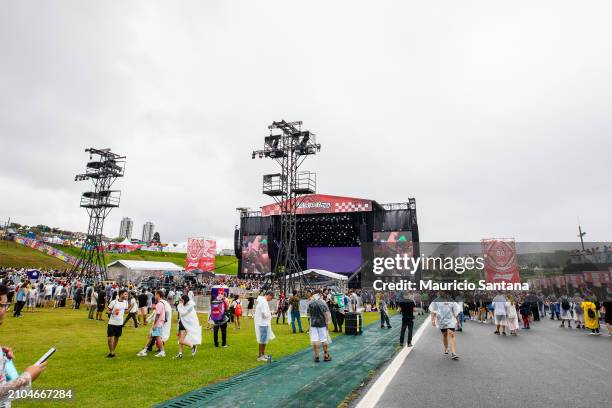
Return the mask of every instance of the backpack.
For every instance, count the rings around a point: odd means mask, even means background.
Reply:
[[[242,307],[241,303],[237,303],[235,306],[235,314],[241,316],[242,314]]]
[[[564,299],[561,304],[562,309],[565,310],[570,310],[570,306],[571,308],[569,301],[566,299]]]
[[[211,302],[211,309],[210,316],[211,320],[215,322],[219,322],[223,320],[225,315],[225,305],[224,301],[215,300]]]
[[[596,315],[594,310],[589,308],[587,311],[587,313],[588,317],[592,319],[596,318]]]

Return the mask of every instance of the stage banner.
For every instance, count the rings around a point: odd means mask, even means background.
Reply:
[[[546,277],[542,278],[539,278],[539,283],[541,288],[547,288],[549,287],[548,282],[548,278],[544,278]]]
[[[372,201],[363,199],[319,194],[313,194],[302,197],[298,200],[298,204],[296,214],[336,213],[355,212],[372,211]],[[281,207],[277,203],[261,206],[262,216],[281,215]]]
[[[565,276],[561,275],[563,276],[555,276],[554,279],[554,285],[559,288],[562,288],[566,286],[566,281]]]
[[[482,239],[481,243],[483,255],[485,259],[485,276],[488,283],[504,282],[513,283],[520,283],[520,273],[516,255],[515,241],[512,239]]]
[[[582,275],[580,274],[570,274],[566,275],[566,280],[568,284],[576,288],[577,288],[584,284],[584,280]]]
[[[195,270],[213,272],[215,268],[215,261],[216,241],[202,238],[189,238],[188,241],[185,271],[188,272]]]

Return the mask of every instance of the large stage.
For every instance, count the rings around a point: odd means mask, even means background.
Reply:
[[[419,239],[415,200],[411,197],[406,203],[380,204],[373,200],[318,194],[304,196],[297,210],[296,220],[297,244],[301,269],[313,268],[322,269],[353,276],[352,286],[359,286],[359,270],[364,258],[361,252],[361,245],[365,243],[396,241],[407,241],[417,244]],[[262,206],[261,211],[241,211],[240,227],[235,234],[235,252],[239,260],[239,277],[250,277],[261,276],[271,271],[275,264],[280,239],[281,213],[278,203]]]

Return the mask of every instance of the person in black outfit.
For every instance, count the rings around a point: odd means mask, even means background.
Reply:
[[[412,341],[413,330],[414,320],[414,313],[415,303],[410,296],[406,291],[403,295],[398,305],[400,311],[402,315],[402,325],[400,333],[400,346],[404,347],[404,338],[406,329],[408,329],[408,333],[407,346],[412,347],[411,341]]]

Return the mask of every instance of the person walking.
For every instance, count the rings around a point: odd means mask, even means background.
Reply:
[[[400,347],[403,347],[405,343],[404,343],[406,328],[408,331],[407,343],[406,346],[408,347],[412,347],[412,341],[414,321],[414,310],[416,306],[414,301],[408,292],[404,292],[398,306],[402,316],[402,324],[400,332]]]
[[[249,294],[249,296],[247,299],[248,303],[247,304],[247,312],[246,317],[249,317],[253,318],[253,314],[254,300],[255,300],[252,294]]]
[[[269,291],[263,296],[258,296],[257,303],[254,314],[254,325],[258,348],[259,353],[257,361],[268,361],[269,356],[265,354],[266,344],[275,338],[275,336],[272,330],[271,325],[272,314],[268,302],[273,299],[273,293]]]
[[[152,316],[153,321],[151,330],[147,340],[147,346],[136,355],[139,357],[146,357],[152,350],[154,345],[156,345],[158,352],[154,357],[161,358],[166,357],[164,342],[168,339],[171,320],[171,308],[163,298],[164,295],[162,290],[157,290],[155,294],[156,303],[154,308],[154,312]]]
[[[381,329],[384,329],[386,323],[387,328],[389,329],[393,328],[392,327],[390,323],[388,312],[388,309],[387,300],[383,293],[379,299],[380,317]]]
[[[457,303],[450,299],[446,292],[441,291],[436,299],[430,304],[429,308],[432,324],[432,326],[439,328],[442,334],[442,341],[444,348],[444,354],[448,355],[450,345],[451,353],[451,358],[454,360],[460,359],[457,353],[455,330],[457,323],[457,317],[459,313]]]
[[[117,299],[114,300],[109,303],[108,308],[110,315],[107,328],[107,333],[109,353],[106,357],[111,358],[115,357],[115,352],[119,339],[122,335],[123,321],[124,323],[123,317],[125,312],[128,307],[127,298],[127,290],[123,289],[119,291]]]
[[[568,328],[571,328],[571,324],[572,314],[571,315],[572,306],[569,298],[565,294],[559,299],[561,323],[560,327],[565,327],[565,323],[567,320]]]
[[[506,311],[507,321],[508,327],[512,336],[516,336],[519,328],[517,308],[516,302],[514,296],[511,294],[507,294],[507,301],[505,305]]]
[[[303,334],[300,311],[300,299],[298,295],[298,292],[294,290],[293,292],[293,296],[290,298],[289,303],[291,310],[290,317],[291,319],[292,333],[296,333],[296,329],[295,322],[297,321],[299,332]]]
[[[523,323],[523,329],[530,329],[530,322],[529,318],[531,311],[531,306],[527,300],[523,299],[522,303],[520,304],[519,311],[521,315]]]
[[[506,327],[507,323],[506,308],[506,297],[500,294],[495,296],[492,303],[493,305],[494,318],[496,329],[493,334],[500,335],[500,331],[506,337]]]
[[[585,329],[584,322],[584,312],[582,306],[583,299],[577,294],[576,294],[573,299],[572,305],[574,314],[574,318],[576,329]]]
[[[27,296],[27,289],[26,284],[25,282],[20,285],[18,289],[15,297],[16,301],[13,313],[13,317],[22,317],[22,316],[21,312],[26,302]]]
[[[190,299],[188,295],[181,295],[177,309],[179,315],[178,326],[178,334],[179,338],[178,343],[178,353],[175,357],[177,360],[183,358],[183,346],[187,346],[191,351],[192,358],[196,355],[197,349],[197,345],[201,344],[202,340],[202,331],[195,307],[195,302]]]
[[[92,320],[94,319],[94,315],[97,307],[97,294],[95,290],[95,287],[91,285],[92,286],[88,286],[86,292],[85,296],[85,300],[88,311],[88,320]]]
[[[328,349],[331,342],[331,338],[328,331],[328,326],[331,322],[331,315],[328,307],[326,303],[322,298],[322,292],[319,288],[314,294],[311,301],[308,306],[307,312],[310,319],[309,335],[313,349],[315,363],[320,362],[320,357],[319,348],[323,347],[323,360],[327,362],[332,360]]]
[[[600,334],[599,318],[594,300],[596,300],[592,297],[588,297],[585,301],[582,302],[583,311],[584,311],[585,324],[586,328],[591,330],[591,333],[588,334],[592,335],[599,336]]]
[[[138,306],[135,295],[135,293],[131,292],[129,293],[128,302],[129,305],[128,310],[128,315],[125,319],[123,326],[125,326],[130,319],[132,319],[134,324],[134,328],[138,328],[139,326],[138,319],[137,321]]]
[[[240,329],[240,326],[242,314],[242,303],[240,299],[238,294],[235,294],[232,303],[234,319],[234,324],[236,329]]]
[[[143,288],[138,296],[138,303],[139,317],[142,321],[142,325],[146,326],[147,325],[148,303],[148,297],[145,289]]]
[[[102,321],[102,314],[104,311],[106,304],[106,291],[103,285],[99,285],[98,287],[97,294],[97,303],[96,320],[98,320]]]
[[[227,328],[229,320],[228,312],[229,306],[224,293],[220,293],[215,300],[211,302],[210,320],[213,325],[213,338],[215,347],[219,347],[219,338],[218,340],[219,331],[221,331],[221,347],[226,348],[227,346]]]

